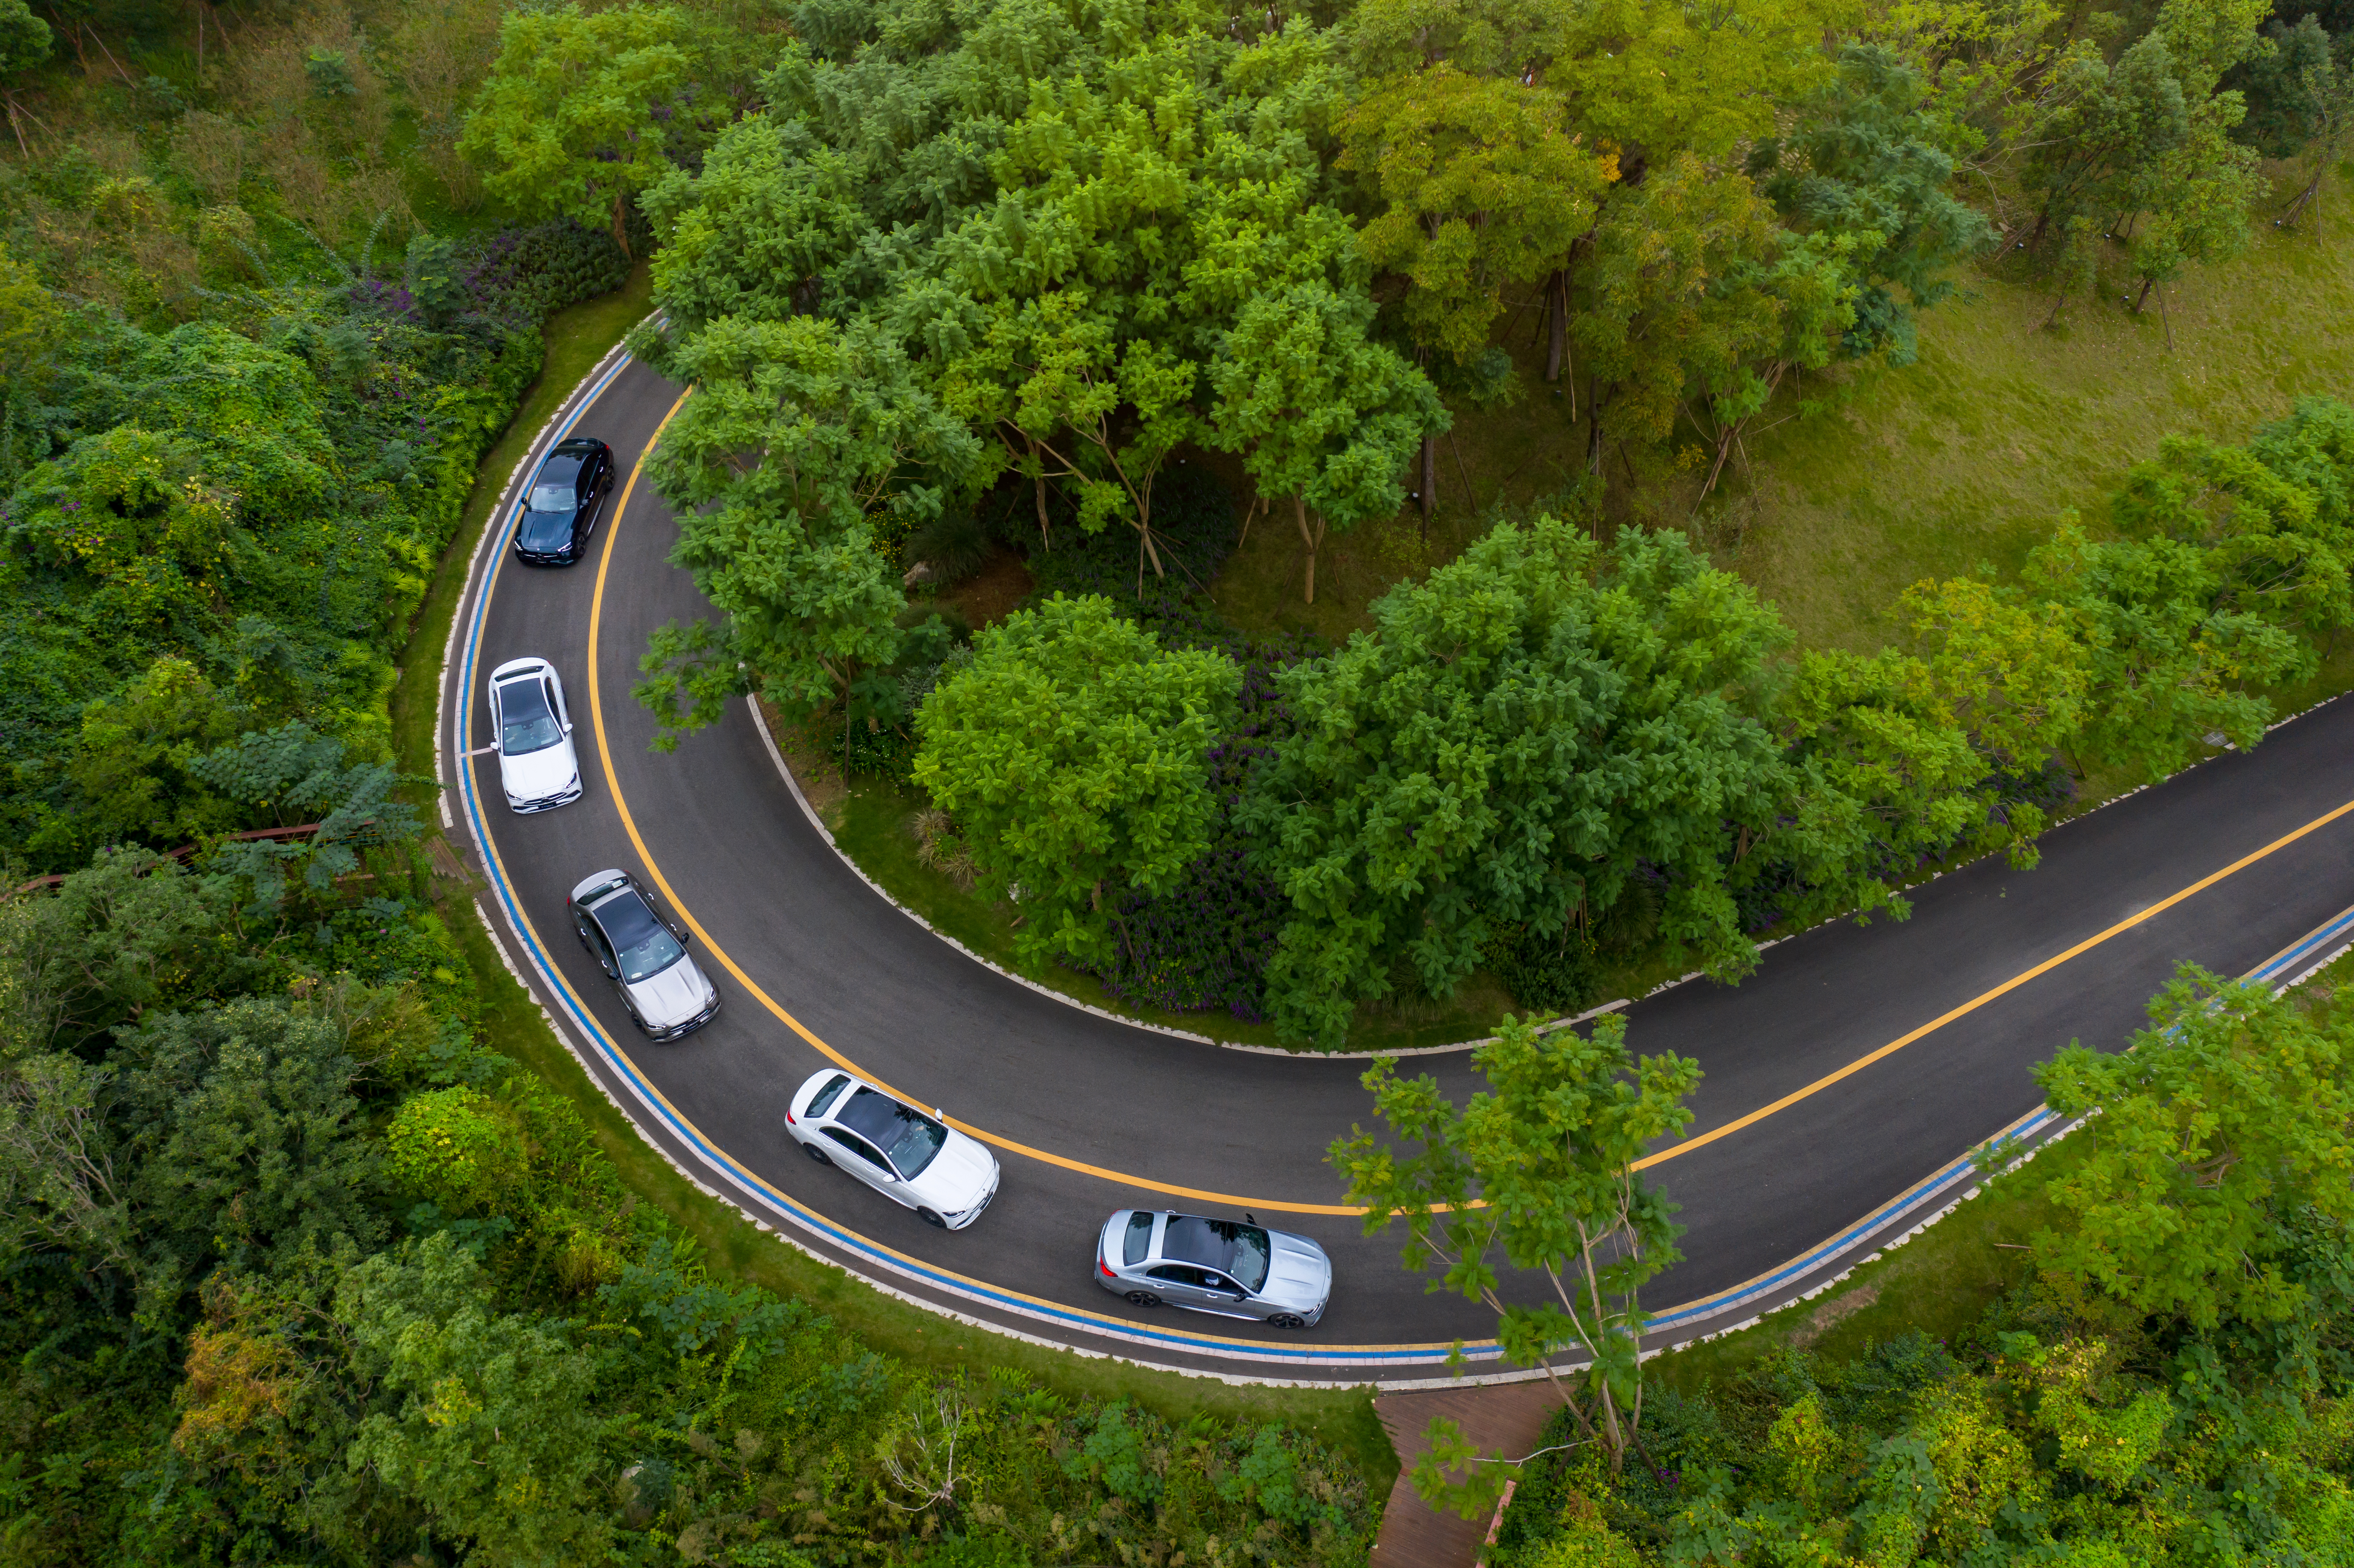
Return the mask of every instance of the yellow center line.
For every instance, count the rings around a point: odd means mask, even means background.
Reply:
[[[1636,1161],[1635,1169],[1642,1170],[1665,1162],[1756,1123],[1820,1092],[2080,955],[2143,923],[2353,810],[2351,800],[2147,907],[1999,984],[1905,1034],[1797,1090],[1734,1120]]]
[[[712,958],[772,1014],[830,1061],[909,1103],[923,1103],[857,1065],[811,1032],[763,989],[716,941],[670,885],[638,829],[618,781],[601,706],[599,645],[602,602],[616,541],[646,458],[691,392],[691,388],[672,406],[642,452],[624,488],[600,556],[593,592],[588,646],[589,706],[605,782],[628,837],[661,893],[704,944]],[[1363,1214],[1363,1207],[1257,1199],[1159,1182],[1080,1161],[1005,1138],[949,1117],[949,1125],[999,1148],[1085,1175],[1181,1198],[1239,1208],[1346,1216]]]
[[[2158,915],[2354,810],[2352,800],[2292,832],[1811,1083],[1732,1121],[1638,1160],[1635,1170],[1654,1167],[1758,1123],[1841,1082],[1954,1022]],[[625,832],[661,893],[705,945],[713,959],[771,1013],[830,1061],[909,1103],[920,1103],[855,1064],[812,1033],[764,990],[716,943],[670,885],[642,836],[619,785],[601,707],[599,651],[602,602],[616,541],[646,459],[693,389],[675,401],[639,455],[610,526],[595,579],[588,634],[588,694],[592,721],[605,781]],[[1363,1215],[1363,1206],[1305,1203],[1241,1196],[1164,1183],[1070,1159],[949,1118],[949,1125],[1001,1149],[1109,1182],[1175,1196],[1247,1209],[1342,1216]]]

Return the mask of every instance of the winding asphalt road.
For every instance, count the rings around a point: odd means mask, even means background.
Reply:
[[[803,810],[748,705],[663,757],[629,689],[652,629],[708,611],[685,573],[665,564],[675,524],[636,465],[683,394],[617,354],[577,395],[543,441],[574,429],[611,442],[629,480],[580,567],[547,572],[514,562],[505,504],[474,567],[444,674],[442,767],[486,877],[493,928],[582,1061],[674,1162],[799,1245],[899,1294],[984,1325],[1079,1350],[1226,1376],[1400,1385],[1440,1375],[1450,1340],[1491,1359],[1490,1316],[1401,1269],[1396,1233],[1366,1238],[1322,1159],[1327,1143],[1369,1115],[1362,1062],[1225,1049],[1109,1021],[1004,978],[939,939],[863,883]],[[1949,1203],[1968,1182],[1966,1150],[2005,1129],[2027,1140],[2052,1131],[2027,1070],[2072,1039],[2121,1047],[2179,960],[2285,978],[2345,941],[2354,868],[2354,704],[2338,703],[2284,726],[2251,755],[2229,754],[2052,832],[2033,873],[1984,862],[1917,890],[1910,922],[1833,925],[1776,945],[1739,988],[1691,981],[1631,1007],[1630,1044],[1696,1056],[1705,1071],[1690,1136],[1657,1155],[1649,1175],[1683,1206],[1685,1261],[1649,1288],[1663,1343],[1723,1329],[1809,1289]],[[1092,1283],[1091,1241],[1108,1211],[1129,1204],[1244,1211],[1318,1238],[1336,1259],[1336,1296],[1324,1323],[1305,1336],[1123,1303]],[[790,1089],[829,1060],[848,1063],[998,1145],[1004,1183],[991,1211],[967,1233],[943,1234],[796,1150],[781,1122]],[[713,1025],[674,1045],[644,1042],[569,930],[563,898],[579,877],[610,865],[650,875],[690,924],[725,1006]],[[527,818],[505,810],[490,757],[482,684],[491,666],[528,652],[555,662],[570,694],[588,791],[578,805]],[[1459,1099],[1473,1087],[1466,1050],[1414,1060]]]

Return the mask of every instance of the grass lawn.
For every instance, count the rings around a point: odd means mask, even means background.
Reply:
[[[2121,267],[2093,299],[2072,302],[2061,328],[2041,331],[2051,296],[2023,281],[1982,276],[1923,321],[1919,364],[1855,375],[1843,406],[1779,427],[1754,444],[1755,488],[1728,497],[1717,525],[1740,572],[1776,603],[1805,643],[1869,650],[1887,640],[1896,595],[1919,577],[1966,573],[1984,561],[2009,575],[2063,510],[2075,509],[2097,525],[2108,494],[2170,434],[2243,441],[2305,395],[2354,393],[2354,250],[2325,226],[2282,233],[2260,218],[2251,252],[2229,263],[2191,272],[2167,292],[2174,350],[2156,309],[2137,318],[2121,302]]]
[[[2354,250],[2334,238],[2347,180],[2333,180],[2320,221],[2285,234],[2259,217],[2248,254],[2189,274],[2166,292],[2174,347],[2156,305],[2137,318],[2118,300],[2127,286],[2118,261],[2094,297],[2071,302],[2060,328],[2041,330],[2052,297],[2027,279],[1965,268],[1956,295],[1922,318],[1917,364],[1850,368],[1787,391],[1747,446],[1751,468],[1734,470],[1695,518],[1696,460],[1670,479],[1633,487],[1613,460],[1613,514],[1692,528],[1720,558],[1776,603],[1802,644],[1871,650],[1888,640],[1896,596],[1919,578],[1969,572],[1984,562],[2009,574],[2067,508],[2097,524],[2109,493],[2169,434],[2243,440],[2304,395],[2354,393]],[[1457,429],[1438,442],[1437,510],[1425,547],[1416,514],[1327,541],[1314,609],[1299,604],[1302,549],[1288,514],[1259,519],[1213,588],[1226,615],[1255,631],[1310,626],[1331,637],[1367,624],[1363,608],[1397,581],[1451,557],[1485,528],[1494,507],[1537,508],[1583,472],[1584,434],[1566,389],[1544,385],[1531,311],[1510,315],[1501,334],[1522,371],[1522,398],[1502,410],[1457,409]]]

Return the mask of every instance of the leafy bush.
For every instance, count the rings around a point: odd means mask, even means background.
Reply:
[[[494,1102],[478,1091],[461,1086],[416,1094],[406,1100],[386,1132],[387,1171],[403,1187],[451,1213],[464,1213],[493,1209],[522,1182],[529,1162],[519,1130]]]

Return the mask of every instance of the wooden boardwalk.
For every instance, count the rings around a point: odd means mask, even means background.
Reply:
[[[1407,1475],[1424,1449],[1423,1430],[1434,1417],[1454,1420],[1480,1449],[1500,1448],[1508,1457],[1522,1457],[1538,1446],[1539,1434],[1560,1401],[1551,1383],[1543,1378],[1529,1382],[1386,1394],[1376,1397],[1375,1408],[1401,1460],[1401,1472],[1385,1507],[1373,1559],[1373,1568],[1472,1568],[1490,1520],[1465,1521],[1451,1514],[1434,1513],[1414,1492]]]

